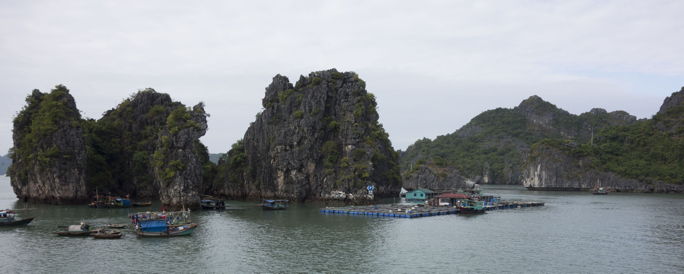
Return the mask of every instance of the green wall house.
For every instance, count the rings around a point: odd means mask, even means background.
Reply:
[[[408,202],[419,203],[423,203],[428,199],[432,198],[435,194],[434,192],[428,189],[416,189],[406,193],[406,199]]]

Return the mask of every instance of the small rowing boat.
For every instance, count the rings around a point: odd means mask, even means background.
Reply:
[[[103,227],[114,229],[123,229],[127,227],[127,225],[125,224],[107,224]]]
[[[14,211],[10,210],[0,210],[0,226],[17,226],[26,225],[31,222],[34,218],[33,217],[29,218],[18,219],[16,218],[16,214]]]
[[[133,202],[133,207],[148,207],[152,205],[152,202],[148,201],[144,202]]]
[[[289,201],[287,200],[264,200],[262,205],[261,205],[263,209],[270,210],[283,210],[288,208],[288,205]]]
[[[108,230],[104,229],[106,230],[101,230],[92,234],[93,238],[98,239],[118,239],[122,237],[123,235],[122,231],[116,230]]]
[[[91,230],[89,225],[82,222],[81,224],[77,225],[70,225],[63,231],[58,231],[53,233],[57,235],[62,236],[77,237],[90,236],[95,233],[99,232],[99,230]]]

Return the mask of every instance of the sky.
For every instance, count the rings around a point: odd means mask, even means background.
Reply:
[[[265,88],[276,74],[286,75],[294,82],[301,75],[332,68],[357,72],[377,98],[380,118],[395,148],[403,149],[422,137],[432,138],[455,131],[481,112],[498,107],[514,107],[530,95],[537,95],[572,113],[578,114],[596,107],[612,110],[624,110],[640,118],[648,118],[657,112],[664,98],[684,86],[684,1],[284,1],[197,1],[191,5],[186,1],[26,1],[4,0],[0,2],[0,155],[12,146],[12,120],[25,104],[24,99],[34,88],[46,92],[59,83],[70,89],[83,116],[96,119],[138,90],[150,87],[188,105],[204,102],[209,115],[209,130],[202,140],[212,153],[225,152],[242,136],[261,108]]]

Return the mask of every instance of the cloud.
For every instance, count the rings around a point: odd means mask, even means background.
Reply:
[[[622,1],[254,1],[247,2],[207,1],[193,5],[180,1],[47,1],[43,2],[3,1],[0,6],[0,91],[3,97],[0,107],[0,152],[11,147],[11,119],[24,103],[23,99],[33,87],[45,91],[62,82],[70,88],[85,116],[96,118],[138,89],[152,87],[190,105],[204,100],[211,115],[209,132],[203,139],[213,153],[226,151],[233,142],[240,138],[260,108],[260,99],[272,76],[279,73],[295,78],[301,74],[334,67],[358,72],[378,98],[381,118],[396,148],[404,148],[420,137],[432,137],[454,131],[474,116],[489,108],[513,106],[532,94],[537,94],[563,108],[576,113],[595,107],[622,109],[641,117],[648,117],[656,112],[662,99],[684,84],[684,53],[680,50],[684,40],[684,1],[645,1],[626,4]]]

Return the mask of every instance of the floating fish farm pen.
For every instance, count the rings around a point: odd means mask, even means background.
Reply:
[[[320,210],[320,213],[332,215],[357,215],[377,217],[404,218],[414,218],[434,216],[456,214],[460,213],[456,207],[420,205],[383,204],[378,205],[360,206],[336,207],[327,207]],[[502,201],[494,205],[486,207],[486,210],[511,209],[515,208],[532,207],[544,206],[543,202],[508,201]]]

